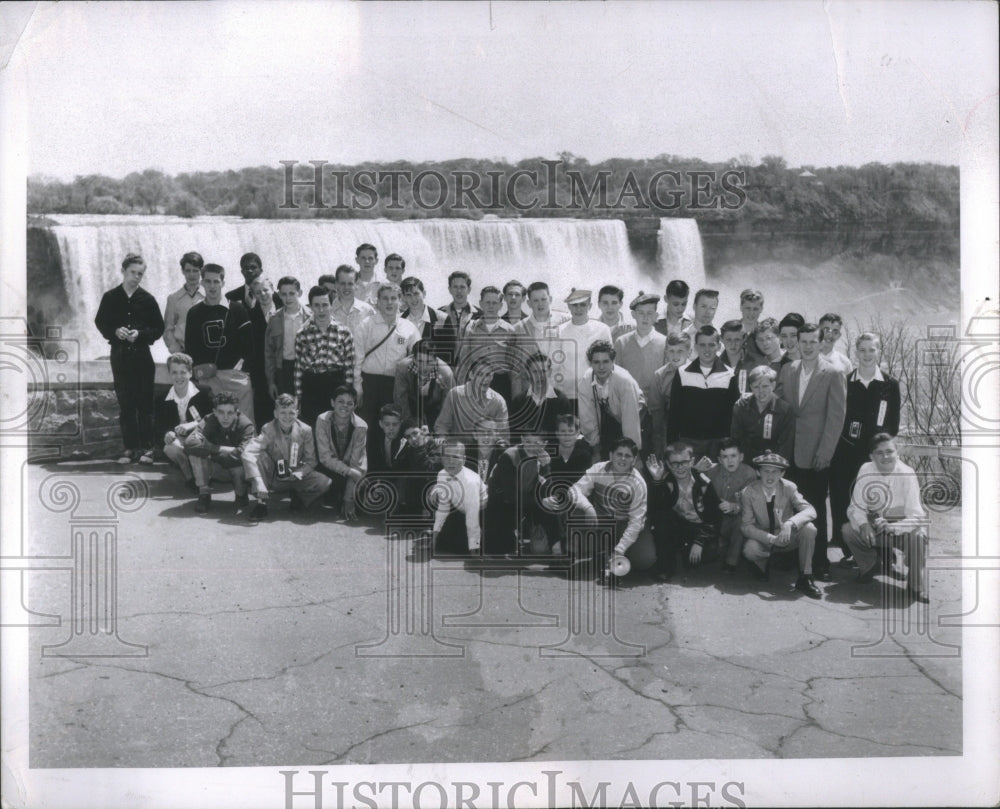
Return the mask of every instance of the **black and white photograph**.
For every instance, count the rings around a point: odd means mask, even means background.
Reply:
[[[0,622],[3,806],[33,809],[790,806],[992,806],[1000,802],[1000,305],[998,6],[987,2],[754,0],[575,2],[129,2],[23,2],[0,7]]]

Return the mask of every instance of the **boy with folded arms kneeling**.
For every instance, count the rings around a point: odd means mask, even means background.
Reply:
[[[288,394],[280,394],[275,402],[274,419],[263,426],[261,433],[250,441],[243,454],[243,466],[257,501],[249,516],[251,524],[255,524],[266,518],[269,492],[291,491],[291,512],[301,512],[330,488],[331,479],[315,470],[317,459],[312,429],[297,418],[298,410],[294,397]]]

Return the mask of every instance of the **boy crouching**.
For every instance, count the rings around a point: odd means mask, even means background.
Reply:
[[[164,398],[156,402],[154,412],[154,435],[162,438],[163,444],[162,450],[167,459],[180,470],[186,488],[198,492],[190,461],[182,441],[177,432],[177,427],[183,424],[185,430],[193,429],[202,418],[212,411],[212,401],[210,395],[198,389],[191,380],[193,364],[191,357],[179,352],[169,355],[166,365],[173,385]]]
[[[242,459],[244,470],[253,490],[256,501],[249,515],[250,523],[255,524],[266,518],[269,492],[291,491],[291,512],[302,511],[330,488],[331,479],[315,470],[317,459],[312,429],[297,418],[298,410],[294,397],[288,394],[280,394],[275,401],[274,419],[263,426],[259,435],[250,441],[243,453]]]
[[[236,394],[221,390],[213,398],[213,411],[200,421],[176,426],[174,431],[181,440],[198,489],[198,497],[195,509],[199,513],[207,513],[211,504],[211,479],[232,479],[237,510],[248,505],[247,488],[241,457],[243,452],[253,437],[254,426],[251,420],[238,411]]]
[[[806,501],[793,483],[783,479],[783,475],[789,464],[784,457],[776,453],[769,452],[752,459],[760,474],[760,479],[744,488],[742,496],[742,528],[746,541],[743,550],[744,556],[753,563],[759,579],[767,580],[769,573],[769,558],[774,553],[797,549],[800,571],[794,588],[812,599],[819,599],[821,594],[814,584],[812,567],[814,546],[817,530],[813,523],[817,511]]]

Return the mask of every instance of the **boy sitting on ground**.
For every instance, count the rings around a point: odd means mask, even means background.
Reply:
[[[462,442],[449,438],[444,443],[442,454],[443,469],[439,472],[433,497],[436,507],[431,545],[435,554],[459,555],[474,554],[478,555],[481,544],[481,531],[480,510],[486,505],[488,496],[486,486],[478,474],[466,466],[466,448]]]
[[[654,482],[651,491],[653,534],[657,557],[657,563],[653,576],[660,581],[668,581],[675,572],[677,553],[683,548],[688,565],[695,566],[718,557],[717,546],[722,515],[715,490],[703,473],[703,459],[694,467],[692,446],[683,442],[674,442],[666,448],[666,466],[653,455],[647,461],[647,469]]]
[[[191,464],[175,429],[180,425],[193,426],[212,410],[211,396],[197,388],[191,380],[193,363],[189,355],[178,352],[167,357],[167,369],[173,384],[164,398],[156,402],[154,413],[154,435],[163,438],[163,452],[167,459],[180,469],[185,486],[194,492],[199,491],[194,478]]]
[[[298,409],[294,397],[288,394],[280,394],[275,402],[274,419],[263,426],[261,433],[250,441],[243,454],[243,467],[254,491],[256,502],[249,516],[251,524],[257,524],[268,515],[267,503],[270,491],[291,491],[291,512],[301,512],[331,487],[331,479],[315,469],[317,461],[312,428],[298,419]]]
[[[806,501],[793,483],[783,479],[784,472],[789,466],[788,461],[777,453],[768,452],[753,459],[760,472],[760,479],[746,487],[743,493],[742,531],[747,540],[743,549],[744,556],[753,563],[753,569],[758,579],[766,581],[769,577],[769,565],[771,554],[798,550],[799,574],[794,588],[812,599],[820,599],[821,593],[814,585],[812,568],[814,547],[817,530],[814,524],[816,510]]]
[[[711,483],[719,502],[719,509],[722,514],[720,529],[720,549],[726,571],[732,572],[738,563],[744,540],[741,523],[741,492],[748,485],[757,480],[757,475],[753,469],[744,463],[744,456],[737,441],[728,437],[721,442],[718,464],[704,474]]]
[[[368,426],[355,412],[357,393],[353,386],[344,385],[334,389],[331,398],[331,409],[318,416],[315,433],[318,461],[317,470],[332,480],[327,500],[336,508],[341,507],[344,518],[351,521],[356,516],[355,497],[356,487],[368,470],[367,451]]]
[[[242,462],[242,454],[254,435],[254,425],[250,419],[238,411],[238,399],[235,393],[220,390],[213,398],[214,410],[198,423],[177,426],[175,433],[182,438],[198,490],[198,498],[195,509],[199,513],[207,513],[211,504],[211,479],[232,479],[237,510],[248,506],[247,487]]]

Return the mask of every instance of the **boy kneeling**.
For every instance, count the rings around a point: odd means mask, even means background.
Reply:
[[[288,394],[280,394],[275,402],[274,419],[263,426],[261,433],[250,441],[243,454],[243,466],[257,501],[249,515],[252,525],[266,518],[269,492],[291,491],[291,512],[303,511],[330,487],[331,479],[315,470],[317,461],[312,429],[297,418],[298,410],[294,397]]]
[[[794,588],[811,598],[818,599],[822,596],[813,583],[812,567],[813,553],[817,530],[812,521],[816,519],[816,510],[802,496],[794,484],[782,478],[788,463],[780,454],[768,452],[753,459],[760,473],[760,479],[744,488],[742,496],[742,530],[746,540],[743,550],[744,556],[754,564],[760,579],[767,580],[769,573],[769,559],[772,553],[798,549],[800,572]]]
[[[355,412],[357,393],[353,386],[344,385],[335,389],[331,396],[332,409],[320,414],[317,419],[315,435],[319,462],[318,471],[331,479],[329,502],[335,507],[341,506],[344,518],[351,521],[356,516],[355,495],[357,486],[367,472],[368,464],[366,453],[368,426]]]
[[[213,478],[233,481],[237,511],[248,505],[247,488],[242,461],[242,454],[253,437],[254,426],[251,420],[238,411],[236,394],[221,390],[212,397],[213,411],[200,421],[176,426],[174,432],[181,438],[198,490],[198,498],[195,509],[199,513],[207,513],[211,503],[211,482]]]
[[[452,439],[446,439],[441,456],[443,468],[438,474],[437,481],[432,497],[437,502],[432,537],[434,555],[478,555],[481,544],[480,510],[486,505],[488,494],[484,483],[477,473],[465,466],[466,448],[462,442]]]
[[[675,572],[678,552],[682,550],[687,564],[693,566],[715,560],[720,556],[719,549],[720,526],[722,519],[717,493],[704,471],[712,466],[705,457],[693,465],[693,449],[690,444],[678,441],[666,446],[666,466],[652,454],[647,461],[647,469],[653,481],[651,502],[655,503],[652,510],[654,542],[656,546],[657,563],[652,575],[660,582],[668,581]]]

